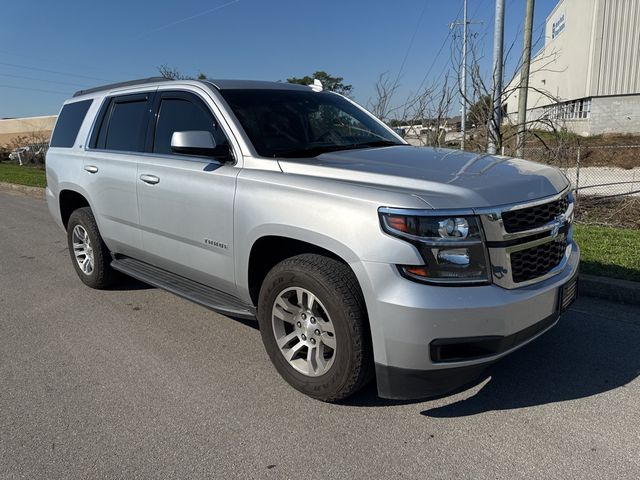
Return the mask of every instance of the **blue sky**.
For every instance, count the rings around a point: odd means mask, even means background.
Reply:
[[[280,80],[321,70],[344,77],[354,87],[354,98],[365,106],[373,95],[375,80],[385,71],[395,79],[401,69],[397,99],[399,103],[426,78],[427,85],[439,79],[451,67],[448,24],[461,14],[462,0],[357,0],[325,0],[321,2],[302,0],[184,0],[177,2],[158,0],[151,2],[112,0],[100,2],[65,0],[51,1],[3,0],[3,26],[0,30],[0,118],[55,114],[64,100],[77,89],[111,82],[157,75],[157,65],[166,64],[189,74],[203,72],[213,78],[230,78]],[[485,56],[482,66],[488,72],[491,53],[494,0],[469,0],[469,18],[483,23],[471,27],[482,43]],[[512,58],[519,56],[525,0],[507,0],[505,44],[516,42]],[[554,0],[537,0],[535,25],[540,26],[558,1]],[[439,58],[437,53],[447,40]]]

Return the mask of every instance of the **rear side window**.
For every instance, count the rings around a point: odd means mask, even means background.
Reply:
[[[144,133],[146,129],[147,99],[127,101],[114,101],[106,132],[105,147],[107,150],[130,151],[142,151],[144,147]]]
[[[57,120],[50,144],[51,147],[71,148],[75,143],[79,130],[88,110],[91,105],[93,100],[85,100],[64,105],[58,119]]]

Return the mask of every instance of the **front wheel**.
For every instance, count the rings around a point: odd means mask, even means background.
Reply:
[[[268,354],[281,376],[296,389],[312,397],[325,401],[338,401],[351,395],[364,386],[372,377],[372,356],[363,297],[354,274],[347,265],[334,259],[314,254],[304,254],[287,259],[275,266],[268,274],[261,288],[258,309],[258,317],[262,339]]]

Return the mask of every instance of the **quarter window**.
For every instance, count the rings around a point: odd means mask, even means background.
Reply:
[[[50,143],[50,147],[61,147],[68,148],[73,147],[81,125],[93,100],[86,100],[67,104],[63,107],[56,124]]]

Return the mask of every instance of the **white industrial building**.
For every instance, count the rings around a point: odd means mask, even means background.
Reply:
[[[546,21],[544,46],[532,59],[527,105],[528,120],[547,119],[576,133],[585,136],[603,134],[631,133],[640,135],[640,0],[560,0]],[[507,88],[505,94],[507,120],[516,124],[518,108],[518,85],[520,80],[518,74]],[[531,128],[543,128],[543,121],[538,125],[532,125]]]

